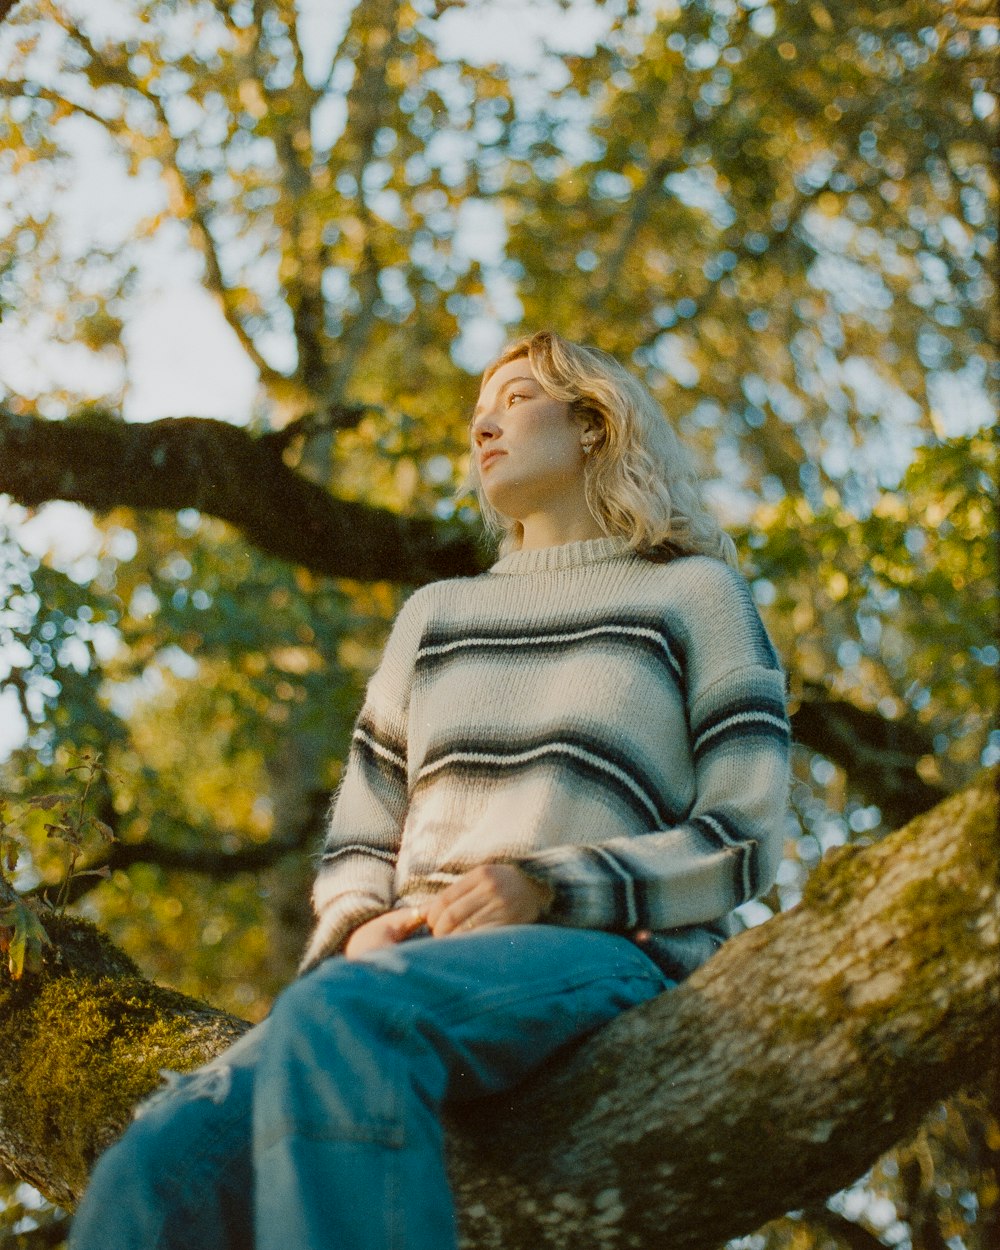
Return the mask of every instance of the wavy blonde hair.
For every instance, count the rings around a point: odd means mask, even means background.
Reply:
[[[596,443],[585,463],[585,494],[592,514],[606,535],[624,537],[637,553],[662,562],[686,554],[709,554],[737,568],[736,547],[702,502],[699,482],[690,454],[683,447],[663,411],[644,386],[613,357],[599,349],[573,344],[551,331],[541,331],[511,343],[483,373],[482,384],[500,367],[519,358],[527,358],[536,379],[550,397],[570,404],[574,417],[590,419],[596,431]],[[476,492],[486,529],[498,540],[500,555],[519,549],[524,538],[521,524],[502,515],[488,503],[473,466],[469,484]]]

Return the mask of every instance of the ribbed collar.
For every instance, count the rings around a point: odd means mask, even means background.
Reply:
[[[502,557],[494,563],[489,572],[493,574],[511,575],[570,569],[623,557],[631,553],[631,548],[624,538],[614,536],[572,542],[554,546],[512,552]]]

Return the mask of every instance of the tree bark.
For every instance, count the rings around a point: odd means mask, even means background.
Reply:
[[[466,527],[446,525],[431,518],[412,518],[371,506],[337,498],[287,465],[281,457],[289,437],[288,431],[258,436],[224,421],[193,417],[129,424],[106,412],[59,422],[0,408],[0,490],[30,508],[55,499],[76,502],[101,513],[117,506],[175,511],[189,507],[232,524],[259,550],[327,576],[419,584],[428,580],[478,572],[483,562]]]
[[[735,939],[681,987],[625,1015],[508,1097],[449,1116],[449,1147],[465,1248],[658,1247],[706,1250],[791,1208],[808,1205],[852,1181],[943,1097],[982,1076],[1000,1057],[1000,873],[994,772],[875,846],[841,850],[819,867],[799,907]],[[43,971],[15,983],[0,978],[0,1023],[6,1046],[0,1077],[0,1162],[65,1206],[77,1200],[96,1154],[120,1131],[136,1101],[155,1085],[160,1067],[190,1067],[219,1051],[247,1025],[142,979],[132,964],[89,927],[60,920]]]

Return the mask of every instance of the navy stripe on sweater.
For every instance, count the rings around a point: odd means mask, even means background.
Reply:
[[[757,839],[745,834],[730,817],[717,810],[702,813],[688,821],[689,825],[697,830],[707,841],[720,848],[734,853],[734,892],[737,906],[752,898],[759,892],[760,870],[760,845]]]
[[[565,769],[600,785],[637,813],[649,829],[671,826],[683,817],[683,812],[675,810],[650,777],[643,775],[633,758],[623,755],[606,742],[579,734],[567,734],[558,738],[549,737],[499,742],[489,740],[465,738],[442,744],[426,758],[416,779],[415,791],[442,778],[474,778],[502,772],[508,775],[541,767],[554,767]]]
[[[398,849],[382,849],[368,844],[358,843],[352,843],[335,847],[324,851],[320,862],[324,865],[330,865],[342,858],[358,855],[368,856],[391,866],[395,866],[398,854]]]
[[[589,848],[587,857],[603,876],[611,888],[616,920],[615,928],[635,929],[645,922],[639,906],[639,890],[640,882],[632,871],[625,867],[620,858],[607,848],[599,846]]]
[[[363,712],[355,726],[351,745],[366,761],[373,765],[380,771],[391,773],[402,773],[405,782],[407,766],[406,755],[406,745],[390,737],[378,728],[372,718]]]
[[[509,661],[512,653],[529,651],[533,655],[564,655],[568,648],[612,646],[643,650],[665,667],[676,686],[683,693],[685,686],[685,663],[683,647],[670,633],[661,618],[631,615],[614,615],[582,623],[562,625],[554,624],[542,629],[519,628],[516,633],[509,629],[430,629],[423,635],[416,659],[416,671],[425,673],[436,670],[458,659],[470,657],[488,658],[492,653]]]
[[[790,740],[790,726],[782,701],[764,695],[757,695],[733,700],[716,710],[692,728],[693,756],[696,763],[708,753],[727,742],[753,737],[763,737],[786,743]]]

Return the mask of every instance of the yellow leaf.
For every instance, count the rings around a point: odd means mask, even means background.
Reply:
[[[835,571],[830,577],[827,586],[828,592],[831,598],[835,601],[840,601],[847,595],[849,588],[849,583],[845,574],[839,571]]]
[[[14,980],[20,979],[25,971],[35,971],[40,967],[42,948],[52,945],[43,926],[31,908],[19,898],[0,909],[0,930],[5,930],[2,946],[6,953],[9,973]]]
[[[264,116],[266,109],[266,104],[261,89],[260,83],[254,79],[245,79],[240,84],[238,91],[240,103],[247,113],[256,120]]]

